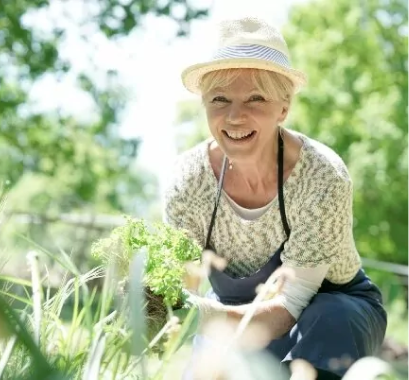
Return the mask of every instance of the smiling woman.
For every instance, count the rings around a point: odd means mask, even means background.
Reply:
[[[182,81],[188,90],[201,95],[212,137],[181,155],[177,161],[165,200],[165,220],[175,227],[184,229],[204,250],[211,250],[228,261],[224,271],[213,267],[208,278],[212,287],[206,297],[214,300],[215,315],[224,311],[229,319],[240,319],[251,308],[259,285],[265,283],[279,266],[290,268],[294,274],[293,281],[285,283],[280,294],[257,305],[253,320],[267,326],[268,346],[264,349],[286,365],[295,359],[304,359],[316,368],[319,380],[340,378],[348,369],[330,366],[334,359],[343,360],[347,357],[349,364],[367,355],[374,355],[380,347],[386,328],[386,317],[380,292],[361,269],[360,256],[356,249],[352,229],[352,183],[347,169],[341,158],[330,148],[298,132],[283,127],[291,107],[292,99],[305,83],[305,75],[291,67],[286,43],[277,29],[258,19],[246,18],[222,22],[220,26],[220,44],[212,60],[188,67],[182,74]],[[194,342],[194,352],[208,345],[208,337],[198,334]],[[195,378],[188,369],[186,379]]]
[[[246,69],[232,69],[224,71],[217,71],[206,75],[201,83],[203,102],[205,107],[210,130],[221,150],[229,157],[230,161],[247,165],[259,161],[264,161],[265,166],[269,168],[273,165],[277,154],[270,148],[275,145],[275,138],[279,125],[283,123],[287,115],[294,88],[289,79],[282,75],[264,70]],[[217,161],[218,154],[211,147],[211,161]],[[266,178],[263,174],[262,178]]]

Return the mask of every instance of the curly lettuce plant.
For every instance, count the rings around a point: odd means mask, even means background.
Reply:
[[[127,217],[124,225],[114,229],[109,237],[96,241],[92,246],[92,252],[93,256],[100,259],[107,265],[115,265],[121,278],[126,281],[129,271],[129,265],[131,258],[141,250],[146,248],[147,256],[145,271],[144,284],[153,294],[163,297],[164,302],[171,306],[175,306],[181,298],[184,269],[184,264],[188,261],[193,261],[199,259],[202,250],[195,242],[188,238],[185,232],[174,228],[164,223],[147,224],[144,220]]]

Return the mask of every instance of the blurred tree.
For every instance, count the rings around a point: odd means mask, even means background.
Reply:
[[[104,85],[98,85],[93,77],[84,72],[72,72],[70,62],[61,58],[59,51],[60,44],[68,37],[63,16],[58,23],[51,22],[47,32],[37,30],[26,20],[40,17],[41,12],[57,6],[77,8],[78,20],[74,20],[78,25],[112,39],[126,36],[138,28],[146,15],[163,16],[175,21],[176,37],[188,34],[190,20],[205,16],[208,11],[191,7],[186,0],[174,0],[162,2],[151,1],[91,0],[84,2],[68,1],[64,4],[45,0],[3,1],[0,10],[0,130],[0,181],[7,183],[8,193],[6,209],[35,213],[57,214],[63,212],[98,213],[120,213],[141,214],[146,211],[148,201],[156,195],[156,182],[152,175],[139,169],[136,161],[139,139],[122,139],[118,131],[122,112],[128,100],[126,89],[121,84],[115,71],[104,71]],[[85,122],[60,112],[38,113],[30,102],[29,93],[36,81],[47,75],[52,75],[60,79],[67,75],[74,76],[77,86],[91,98],[95,107],[96,118]],[[31,233],[41,245],[50,248],[56,243],[69,250],[76,250],[77,233],[69,233],[60,225],[56,230],[39,227],[13,226],[13,232]]]
[[[178,152],[182,152],[194,146],[209,137],[210,135],[208,128],[206,117],[202,104],[196,100],[186,100],[178,103],[175,124],[176,129],[175,138],[175,144]]]
[[[407,67],[408,5],[406,0],[368,0],[352,2],[348,0],[331,1],[327,0],[317,0],[294,6],[290,13],[289,23],[283,31],[290,49],[293,65],[307,73],[309,80],[307,88],[297,97],[292,112],[291,127],[329,145],[343,157],[349,168],[354,182],[355,194],[354,202],[355,234],[358,249],[363,256],[407,264],[408,256],[407,213],[408,207],[407,126],[408,86]]]
[[[188,0],[167,0],[163,1],[141,0],[134,1],[107,0],[99,2],[100,9],[97,16],[98,23],[102,31],[108,36],[114,36],[127,34],[140,24],[141,20],[145,15],[150,14],[158,16],[165,16],[170,18],[178,24],[177,36],[186,36],[189,32],[189,27],[192,20],[201,18],[208,15],[207,9],[196,9],[190,5]]]

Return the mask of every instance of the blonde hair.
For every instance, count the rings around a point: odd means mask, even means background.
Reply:
[[[250,79],[252,83],[266,99],[276,101],[290,101],[294,95],[295,88],[294,85],[290,79],[283,75],[275,72],[259,69],[247,69],[240,68],[238,69],[226,69],[213,71],[204,75],[201,79],[200,86],[202,97],[215,88],[222,88],[228,86],[236,80],[241,73],[245,71],[250,73]]]

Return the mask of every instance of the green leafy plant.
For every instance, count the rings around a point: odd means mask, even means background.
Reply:
[[[43,276],[41,255],[36,252],[30,252],[28,258],[30,265],[31,281],[0,275],[0,281],[3,285],[0,289],[0,380],[29,379],[77,380],[110,379],[157,379],[157,371],[164,371],[165,362],[161,363],[159,369],[150,368],[149,358],[155,346],[168,342],[165,352],[169,352],[169,358],[186,339],[187,324],[191,323],[195,309],[191,309],[185,319],[184,327],[180,328],[176,337],[170,341],[168,336],[169,330],[179,324],[179,319],[169,313],[169,322],[151,342],[146,335],[146,313],[142,279],[145,269],[145,249],[131,260],[128,276],[130,280],[129,293],[122,299],[117,298],[114,271],[109,268],[98,267],[84,274],[80,274],[67,256],[67,263],[59,262],[67,271],[58,289],[51,291],[47,275]],[[104,278],[102,289],[92,286],[93,280]],[[70,316],[63,316],[68,308]],[[48,255],[52,253],[42,251]]]
[[[129,270],[129,264],[134,254],[143,248],[147,250],[146,272],[143,280],[147,290],[158,296],[162,297],[165,304],[174,307],[181,301],[184,270],[184,264],[189,261],[194,261],[200,258],[201,248],[183,232],[163,223],[157,223],[150,225],[145,220],[126,217],[126,223],[112,231],[109,237],[99,240],[92,245],[92,255],[107,265],[114,265],[117,269],[118,274],[126,283]]]

